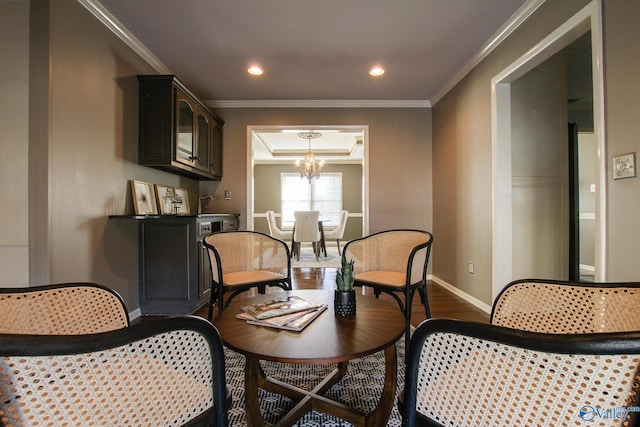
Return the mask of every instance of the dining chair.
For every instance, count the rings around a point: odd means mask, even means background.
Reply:
[[[506,285],[494,301],[490,319],[490,323],[511,328],[537,332],[564,334],[636,331],[640,330],[640,282],[618,282],[614,283],[580,282],[540,279],[522,279],[513,281]]]
[[[405,343],[409,342],[411,323],[411,308],[414,295],[417,290],[425,310],[426,318],[431,318],[427,293],[426,278],[431,247],[433,242],[433,235],[427,231],[407,229],[396,229],[383,231],[350,241],[345,245],[342,256],[348,261],[354,260],[354,286],[368,286],[373,288],[376,298],[383,292],[392,296],[398,304],[406,319]],[[404,301],[397,295],[404,294]]]
[[[340,240],[343,239],[349,212],[346,209],[341,211],[340,221],[337,227],[332,230],[324,230],[324,237],[325,241],[327,240],[331,240],[335,239],[337,243],[338,255],[341,255]]]
[[[273,237],[282,240],[286,242],[292,241],[293,231],[286,231],[278,227],[276,219],[275,212],[273,211],[267,211],[266,214],[269,230],[269,234]]]
[[[260,294],[264,294],[267,286],[275,286],[285,290],[292,290],[290,252],[286,243],[269,235],[255,231],[237,230],[216,232],[205,237],[202,242],[208,250],[213,284],[209,307],[208,319],[212,320],[214,303],[217,302],[219,312],[229,305],[232,299],[241,293],[256,288]],[[224,301],[224,294],[228,291],[232,293]]]
[[[294,214],[295,222],[293,236],[292,253],[299,261],[300,256],[301,243],[310,241],[317,261],[323,244],[318,224],[320,211],[295,211]]]
[[[147,319],[130,326],[106,332],[83,335],[81,340],[77,335],[44,335],[0,334],[0,425],[43,426],[63,425],[74,426],[215,426],[227,426],[231,395],[227,393],[224,349],[218,330],[205,319],[188,315],[155,319]]]
[[[102,332],[128,327],[130,322],[128,313],[124,301],[118,293],[102,284],[84,283],[64,283],[22,288],[0,288],[0,333],[5,334],[71,335],[77,335]]]
[[[640,366],[640,331],[592,334],[549,334],[517,330],[489,324],[447,319],[428,319],[417,327],[409,343],[406,361],[405,386],[398,403],[404,426],[540,426],[553,427],[563,425],[598,425],[638,425],[638,414],[625,409],[638,408],[640,392],[638,377]]]

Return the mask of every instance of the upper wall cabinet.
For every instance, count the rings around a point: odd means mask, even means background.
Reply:
[[[212,112],[173,75],[147,75],[138,77],[139,83],[139,164],[172,172],[192,178],[204,180],[220,180],[222,176],[222,128],[224,121]]]

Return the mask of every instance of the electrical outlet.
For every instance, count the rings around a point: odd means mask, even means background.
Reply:
[[[224,199],[226,200],[230,200],[231,198],[231,191],[227,190],[225,190],[224,193]]]
[[[474,263],[471,261],[469,261],[468,264],[468,270],[469,274],[474,274]]]

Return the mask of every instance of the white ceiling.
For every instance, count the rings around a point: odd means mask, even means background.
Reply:
[[[309,148],[309,142],[313,152],[318,159],[322,159],[329,163],[344,163],[361,162],[364,157],[364,128],[352,127],[345,127],[300,128],[288,126],[280,129],[274,127],[266,129],[258,129],[253,131],[252,145],[254,163],[292,163],[299,159],[303,158]],[[300,133],[307,133],[316,131],[320,136],[311,140],[300,137]]]
[[[518,18],[538,6],[539,0],[182,0],[79,0],[127,39],[150,53],[159,73],[174,74],[211,106],[287,105],[292,106],[370,105],[375,106],[431,106],[472,61],[489,49]],[[353,136],[327,132],[312,147],[331,149],[336,135],[335,150],[353,145]],[[280,143],[306,148],[307,144],[295,134],[268,133],[264,135],[265,145],[278,147]],[[259,64],[266,70],[260,77],[250,76],[246,71],[251,64]],[[385,74],[377,78],[369,77],[368,70],[376,64],[385,68]],[[273,157],[257,148],[256,159]]]

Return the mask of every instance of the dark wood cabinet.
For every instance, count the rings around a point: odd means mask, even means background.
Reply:
[[[205,236],[216,231],[238,230],[239,214],[204,214],[196,216],[133,216],[121,215],[109,216],[115,220],[136,220],[138,225],[138,259],[140,283],[139,292],[139,301],[141,313],[147,315],[191,314],[210,301],[212,280],[209,255],[202,242]]]
[[[139,223],[139,240],[140,305],[142,314],[183,314],[190,313],[198,308],[198,259],[199,255],[196,244],[196,222],[194,218],[167,217],[150,220],[144,220]]]
[[[212,112],[173,75],[145,75],[138,76],[139,86],[139,164],[164,170],[201,180],[220,180],[222,176],[222,128],[225,122]]]

